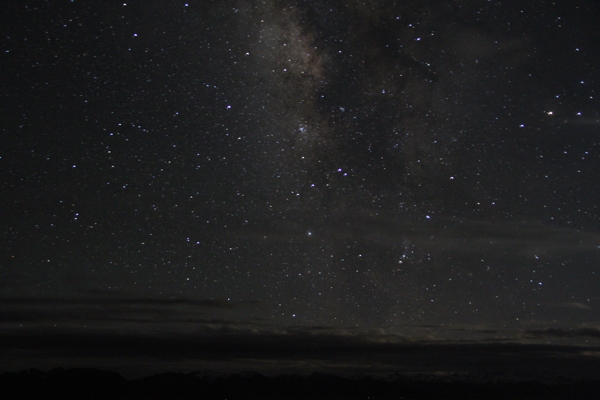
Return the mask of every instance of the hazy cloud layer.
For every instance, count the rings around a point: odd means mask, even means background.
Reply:
[[[245,333],[221,332],[217,335],[204,334],[171,336],[125,335],[106,333],[65,332],[53,333],[49,330],[37,332],[0,334],[0,352],[9,359],[29,360],[30,366],[51,363],[68,365],[96,365],[103,360],[120,360],[120,365],[137,365],[141,374],[169,365],[187,370],[210,369],[218,365],[220,370],[256,370],[267,373],[326,371],[340,373],[354,373],[368,369],[370,374],[388,374],[396,372],[418,373],[425,372],[491,373],[496,374],[523,372],[529,374],[551,373],[555,375],[565,371],[572,374],[589,376],[600,370],[600,359],[588,355],[598,353],[600,347],[588,347],[499,343],[429,343],[393,342],[386,338],[380,342],[372,340],[372,336],[348,334],[340,332],[315,334],[301,330],[282,333]]]

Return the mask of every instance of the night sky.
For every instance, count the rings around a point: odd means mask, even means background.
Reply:
[[[557,346],[598,361],[600,331],[600,3],[588,0],[523,2],[514,0],[382,1],[371,0],[151,1],[113,2],[60,0],[11,2],[2,6],[0,29],[1,104],[0,113],[0,327],[2,370],[33,366],[89,365],[141,372],[168,369],[342,370],[380,344],[423,349],[429,346],[489,346],[493,343]],[[363,371],[392,372],[402,367],[377,355]],[[351,359],[336,363],[322,354],[334,347]]]

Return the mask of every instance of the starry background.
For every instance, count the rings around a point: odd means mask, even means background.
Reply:
[[[31,337],[31,342],[6,345],[2,349],[24,365],[34,357],[30,345],[37,337],[94,334],[170,338],[175,335],[247,338],[293,336],[395,341],[495,340],[596,343],[600,335],[600,208],[600,160],[599,3],[592,1],[325,1],[152,1],[148,2],[26,1],[3,5],[1,34],[0,271],[1,331],[6,338]],[[53,352],[48,359],[66,361]]]

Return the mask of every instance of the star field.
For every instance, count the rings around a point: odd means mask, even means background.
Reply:
[[[94,299],[132,298],[249,304],[223,316],[224,307],[215,307],[211,318],[248,323],[270,330],[316,326],[381,331],[406,336],[427,334],[439,338],[473,338],[486,329],[508,336],[530,329],[599,327],[600,195],[600,124],[598,4],[591,2],[450,1],[446,2],[312,1],[241,1],[88,3],[82,1],[20,2],[7,6],[2,21],[1,199],[0,294],[11,299]],[[64,317],[55,323],[78,328],[95,323]],[[28,327],[48,327],[51,319],[33,319]],[[150,318],[158,325],[169,319],[161,313]]]

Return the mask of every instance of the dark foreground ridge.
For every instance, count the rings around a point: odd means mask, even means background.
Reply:
[[[0,374],[0,389],[6,399],[46,399],[50,398],[73,399],[145,399],[192,399],[196,400],[229,399],[288,399],[292,400],[317,399],[426,399],[600,399],[600,380],[562,381],[558,382],[471,380],[456,377],[451,378],[391,376],[387,378],[359,377],[347,378],[327,374],[299,375],[285,375],[268,377],[255,373],[220,375],[200,373],[165,373],[129,381],[115,372],[92,369],[65,369],[60,368],[45,372],[34,369]]]

